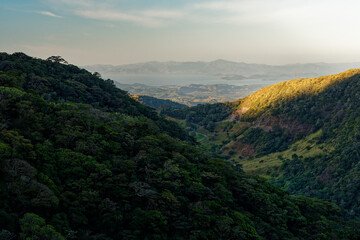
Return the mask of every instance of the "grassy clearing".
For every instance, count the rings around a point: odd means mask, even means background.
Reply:
[[[201,133],[196,133],[196,140],[199,142],[204,141],[202,140],[206,139],[206,135],[200,134]]]
[[[315,139],[321,135],[321,130],[308,136],[303,139],[296,142],[289,147],[289,149],[282,152],[278,152],[266,155],[258,158],[248,157],[240,160],[238,155],[234,155],[232,159],[236,159],[242,164],[244,171],[252,174],[259,175],[266,177],[275,177],[280,174],[279,169],[282,163],[282,159],[292,159],[292,155],[296,154],[303,157],[309,157],[319,155],[333,150],[332,146],[326,146],[322,144],[317,144]]]

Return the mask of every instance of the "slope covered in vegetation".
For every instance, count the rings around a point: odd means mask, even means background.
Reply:
[[[292,103],[292,106],[286,104],[273,114],[283,115],[287,114],[288,116],[311,126],[314,131],[321,130],[321,134],[316,140],[317,145],[322,144],[330,150],[322,154],[309,157],[296,156],[286,159],[282,165],[283,173],[282,177],[276,181],[279,186],[282,186],[294,193],[318,197],[334,202],[346,210],[349,215],[358,219],[360,214],[359,192],[360,186],[360,106],[360,70],[354,70],[350,72],[355,73],[337,84],[330,87],[318,94],[308,98],[304,97],[298,99]]]
[[[132,95],[132,98],[138,101],[144,105],[150,107],[158,109],[161,109],[165,107],[176,108],[185,108],[189,106],[165,99],[161,99],[149,96],[141,95]]]
[[[301,135],[294,134],[301,126],[304,130],[302,134],[307,135],[313,132],[319,132],[318,136],[307,143],[308,150],[314,149],[321,145],[321,149],[327,149],[319,153],[307,155],[295,150],[292,156],[282,159],[281,170],[281,177],[273,181],[279,186],[283,187],[292,193],[321,198],[335,203],[347,211],[347,215],[358,218],[360,211],[359,195],[360,183],[360,172],[358,167],[360,163],[359,147],[360,143],[360,69],[353,69],[337,75],[326,76],[321,78],[289,81],[281,84],[277,84],[268,89],[264,89],[255,95],[241,101],[238,109],[251,106],[244,114],[244,118],[262,115],[255,120],[255,126],[263,127],[258,136],[265,134],[264,125],[269,128],[266,134],[275,132],[282,128],[280,137],[291,143],[294,139],[300,139]],[[279,152],[278,156],[282,156],[283,147],[277,147],[270,139],[261,146],[273,146],[270,152]],[[266,120],[271,118],[282,119],[276,123],[271,122],[266,126]],[[285,120],[296,124],[284,124]],[[266,91],[270,97],[265,98]],[[270,103],[265,100],[269,99]]]
[[[242,162],[245,170],[257,174],[272,176],[273,183],[295,194],[316,197],[335,203],[345,210],[348,216],[358,218],[360,214],[359,192],[360,186],[360,147],[360,69],[353,69],[339,74],[309,79],[298,79],[280,83],[264,88],[253,94],[232,104],[235,105],[232,116],[227,118],[234,121],[215,123],[215,134],[211,139],[220,146],[221,152],[227,154],[233,160]]]
[[[267,110],[273,110],[282,106],[282,105],[290,103],[290,108],[293,104],[293,100],[297,101],[300,98],[305,98],[317,95],[330,87],[350,78],[360,74],[360,69],[352,69],[339,74],[332,75],[315,78],[297,79],[278,83],[261,89],[255,93],[239,100],[236,107],[236,114],[238,114],[240,118],[247,119],[255,118],[262,114]]]
[[[212,157],[200,149],[176,123],[164,119],[148,108],[131,99],[125,92],[115,88],[111,81],[105,81],[96,76],[74,66],[31,58],[21,53],[10,55],[1,52],[0,57],[0,210],[0,239],[123,239],[327,239],[355,239],[359,237],[359,223],[344,220],[336,207],[320,200],[301,197],[297,198],[257,177],[252,177],[235,170],[221,159]]]
[[[215,126],[215,122],[218,122],[224,120],[231,115],[234,109],[235,104],[231,103],[217,103],[213,104],[203,104],[188,108],[181,108],[165,107],[161,110],[161,114],[162,114],[178,119],[186,120],[187,122],[192,123],[198,124],[204,127],[209,130],[213,130]]]

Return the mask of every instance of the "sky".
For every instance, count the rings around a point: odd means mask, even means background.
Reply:
[[[218,59],[241,62],[269,64],[285,64],[319,62],[360,62],[360,33],[358,29],[360,22],[360,0],[229,0],[71,0],[0,0],[0,52],[24,52],[31,56],[42,58],[57,55],[61,56],[70,63],[78,65],[103,64],[115,65],[151,61],[212,61]]]

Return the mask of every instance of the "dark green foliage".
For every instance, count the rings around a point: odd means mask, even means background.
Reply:
[[[206,104],[198,105],[194,107],[186,108],[180,108],[164,107],[161,111],[162,114],[179,119],[185,119],[187,122],[201,125],[208,129],[208,130],[213,131],[215,126],[213,122],[218,122],[223,120],[229,116],[232,113],[234,105],[230,103],[218,103],[214,104]]]
[[[338,209],[328,203],[313,199],[293,197],[260,178],[248,176],[237,171],[221,159],[211,158],[189,139],[181,128],[174,123],[163,119],[149,109],[131,100],[124,92],[84,71],[81,78],[75,73],[81,70],[73,66],[30,58],[23,54],[18,53],[12,55],[0,54],[0,61],[4,82],[0,88],[0,236],[10,237],[15,236],[21,239],[241,239],[356,239],[359,235],[357,222],[346,222],[341,216]],[[41,90],[27,86],[33,78],[52,82]],[[77,86],[82,84],[92,87],[98,86],[97,91],[92,91],[85,87],[78,93]],[[63,83],[64,79],[58,78],[57,74],[72,80],[72,84]],[[61,91],[56,87],[64,84],[66,91]],[[120,101],[107,105],[113,99]],[[13,82],[10,75],[19,80]],[[102,98],[108,95],[108,101]]]
[[[167,108],[187,108],[187,106],[183,104],[179,103],[169,100],[165,99],[161,99],[149,96],[141,95],[133,95],[133,98],[140,102],[141,103],[147,106],[158,109]]]
[[[245,143],[252,144],[256,149],[257,154],[260,155],[268,154],[274,152],[286,150],[291,142],[291,137],[286,134],[285,135],[283,130],[278,127],[273,127],[273,129],[267,132],[259,128],[250,128],[245,131],[242,136],[241,141]]]
[[[321,129],[322,134],[317,141],[323,144],[328,144],[334,147],[334,150],[321,156],[317,156],[310,158],[290,160],[285,162],[282,167],[284,173],[282,177],[274,182],[279,186],[284,187],[292,193],[321,198],[335,203],[341,207],[346,212],[349,217],[354,217],[359,220],[360,208],[359,202],[360,174],[359,166],[360,162],[360,100],[359,96],[360,88],[360,74],[355,74],[349,78],[331,86],[322,92],[316,95],[302,97],[280,107],[277,111],[278,114],[291,116],[299,121],[312,125],[314,129]]]
[[[60,102],[64,102],[68,101],[78,103],[84,103],[89,104],[98,109],[109,112],[115,112],[127,114],[133,116],[143,115],[153,120],[164,130],[169,134],[174,137],[182,139],[187,139],[188,135],[172,122],[166,120],[157,114],[151,109],[139,103],[130,97],[127,92],[116,88],[112,80],[102,80],[98,74],[92,74],[73,65],[64,65],[57,61],[50,60],[46,61],[32,58],[22,53],[17,53],[10,55],[4,53],[0,53],[0,82],[1,86],[13,87],[37,94],[43,97],[46,101]]]
[[[49,225],[46,225],[45,220],[37,215],[32,213],[26,213],[23,218],[20,219],[20,225],[21,229],[20,238],[23,239],[30,240],[44,239],[61,240],[65,240],[65,238],[55,230],[53,226]]]

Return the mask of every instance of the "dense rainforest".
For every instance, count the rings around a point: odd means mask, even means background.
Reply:
[[[147,106],[158,109],[167,108],[174,108],[176,109],[181,108],[185,108],[189,106],[166,99],[161,99],[149,96],[141,95],[132,95],[132,98],[138,101],[144,105]]]
[[[232,108],[227,115],[217,114],[220,121],[216,121],[213,128],[218,137],[210,137],[219,147],[221,152],[228,155],[231,159],[241,163],[246,171],[256,174],[265,175],[270,178],[272,183],[285,189],[293,194],[319,198],[338,204],[349,218],[360,219],[360,197],[359,193],[360,183],[360,69],[353,69],[342,73],[318,78],[299,79],[283,82],[264,88],[245,98],[228,104]],[[180,113],[196,112],[196,108],[172,110],[169,115],[176,113],[176,117],[186,119]],[[199,124],[206,128],[204,124],[209,116],[201,113],[193,123]],[[212,108],[214,112],[219,107],[210,105],[206,108]]]
[[[0,53],[0,239],[211,239],[360,239],[360,222],[344,219],[339,208],[330,203],[313,198],[291,196],[285,191],[270,184],[263,178],[249,175],[233,167],[214,153],[207,152],[175,122],[167,120],[149,108],[132,99],[126,92],[116,88],[112,80],[102,80],[98,74],[92,74],[75,66],[67,64],[55,57],[44,60],[33,58],[21,53]]]
[[[170,106],[165,106],[161,108],[160,113],[164,115],[178,119],[186,120],[186,122],[193,123],[203,126],[208,130],[213,131],[215,126],[215,122],[221,121],[227,118],[233,111],[235,107],[235,103],[216,103],[212,104],[200,104],[196,106],[187,108],[181,108]]]

